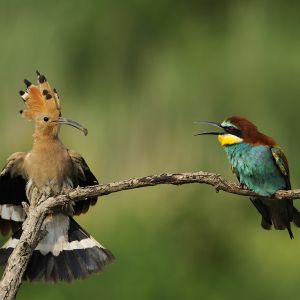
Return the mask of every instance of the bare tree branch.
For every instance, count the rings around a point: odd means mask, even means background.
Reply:
[[[82,188],[78,188],[71,190],[68,194],[49,198],[43,197],[37,201],[32,201],[37,205],[31,205],[27,210],[27,218],[23,225],[23,232],[19,242],[9,259],[0,284],[0,299],[15,299],[18,290],[21,284],[23,275],[33,251],[43,236],[42,225],[45,218],[49,213],[59,212],[63,206],[67,205],[72,201],[84,200],[91,197],[108,195],[120,191],[164,184],[180,185],[194,183],[207,184],[213,186],[216,190],[244,196],[259,196],[253,192],[242,187],[238,184],[226,180],[217,174],[199,171],[195,173],[182,173],[172,174],[164,173],[162,174],[130,179],[122,181]],[[284,199],[295,199],[300,198],[300,190],[279,191],[270,198],[279,200]]]

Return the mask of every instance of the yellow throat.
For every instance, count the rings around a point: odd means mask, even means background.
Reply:
[[[218,140],[222,146],[231,145],[235,144],[240,143],[244,140],[243,139],[231,134],[222,134],[218,135]]]

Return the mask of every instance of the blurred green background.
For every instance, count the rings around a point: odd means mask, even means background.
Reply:
[[[194,137],[203,127],[192,123],[197,120],[221,121],[231,115],[243,115],[255,122],[262,131],[276,138],[289,158],[293,187],[300,187],[299,129],[300,89],[300,38],[299,3],[286,1],[169,1],[130,0],[58,1],[16,1],[0,0],[0,83],[1,138],[0,157],[2,165],[12,152],[30,150],[33,125],[20,117],[18,112],[23,106],[17,91],[24,88],[23,77],[35,81],[35,69],[44,72],[52,85],[59,90],[64,115],[80,122],[90,130],[87,137],[70,128],[62,128],[62,138],[67,146],[81,152],[96,175],[102,183],[164,172],[175,172],[204,170],[222,174],[225,178],[234,180],[224,153],[214,137]],[[294,228],[295,240],[291,241],[286,231],[263,231],[260,227],[260,217],[246,198],[221,192],[217,195],[211,187],[194,184],[180,187],[161,186],[119,193],[102,198],[92,210],[77,219],[93,236],[111,250],[118,259],[102,273],[71,284],[23,284],[17,299],[81,299],[86,298],[119,299],[298,299],[300,291],[300,230]]]

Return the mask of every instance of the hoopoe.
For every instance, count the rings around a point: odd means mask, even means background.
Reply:
[[[97,180],[80,154],[66,148],[59,138],[60,125],[71,125],[87,134],[87,130],[77,122],[62,117],[60,103],[57,91],[51,88],[45,76],[37,71],[38,83],[37,87],[25,79],[26,91],[19,91],[26,107],[20,114],[35,123],[35,127],[32,150],[28,152],[17,152],[10,156],[0,175],[0,232],[5,235],[12,229],[13,235],[0,250],[0,263],[5,264],[16,245],[22,233],[22,223],[27,217],[21,205],[23,201],[30,202],[33,193],[40,195],[46,193],[50,196],[56,196],[78,186],[86,186],[98,184]],[[74,221],[71,215],[79,215],[87,212],[90,206],[96,204],[97,196],[89,199],[74,203],[63,213],[53,214],[46,217],[43,226],[47,233],[34,250],[24,275],[24,280],[35,281],[43,280],[52,282],[61,281],[70,281],[84,278],[92,273],[101,271],[105,265],[114,259],[112,253],[101,245]]]

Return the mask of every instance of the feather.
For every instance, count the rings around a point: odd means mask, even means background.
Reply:
[[[7,234],[11,230],[14,232],[21,224],[25,218],[25,213],[22,206],[22,202],[28,202],[26,195],[26,182],[27,180],[23,170],[23,166],[24,160],[26,153],[22,152],[18,152],[13,154],[8,158],[7,162],[2,171],[0,175],[0,231],[3,235]]]
[[[82,187],[96,185],[98,184],[98,181],[91,171],[89,167],[81,155],[77,152],[70,150],[69,149],[69,154],[72,160],[74,167],[74,176],[73,180],[75,184],[73,185]],[[74,208],[74,214],[77,215],[83,214],[87,212],[90,206],[94,206],[97,202],[97,197],[93,197],[83,201],[79,201],[75,203]]]
[[[39,244],[34,251],[24,275],[24,280],[35,281],[44,280],[50,282],[65,281],[70,282],[76,279],[82,279],[93,273],[102,271],[103,267],[114,260],[112,253],[97,242],[87,233],[71,218],[65,217],[70,219],[67,223],[69,227],[66,238],[59,236],[57,240],[52,241],[52,239],[46,238],[45,241],[49,241],[48,245],[48,251],[45,251],[45,244],[43,248],[41,252]],[[21,228],[0,250],[0,264],[5,264],[17,244],[22,232]],[[58,252],[52,249],[56,248],[55,243],[64,243]],[[47,235],[57,234],[57,232],[53,232],[49,226]]]

